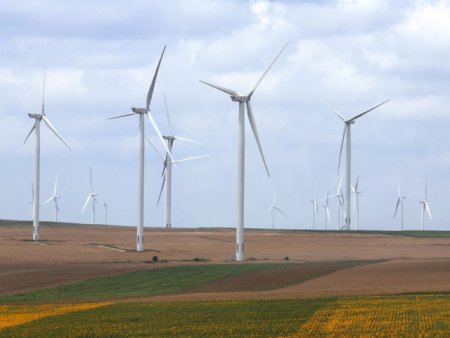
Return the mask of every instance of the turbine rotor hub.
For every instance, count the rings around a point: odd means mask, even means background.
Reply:
[[[250,100],[250,97],[249,96],[237,95],[233,95],[235,96],[231,96],[232,101],[238,102],[242,102],[242,103],[246,102]]]

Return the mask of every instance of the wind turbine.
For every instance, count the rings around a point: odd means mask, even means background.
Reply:
[[[275,211],[276,211],[285,216],[286,218],[287,216],[281,209],[276,206],[276,191],[274,191],[273,200],[272,205],[266,210],[270,211],[271,209],[272,213],[272,229],[276,228],[275,227]]]
[[[314,185],[314,193],[313,200],[310,201],[310,202],[312,205],[312,230],[315,230],[315,214],[319,212],[318,207],[318,205],[316,195],[316,185]]]
[[[107,224],[107,202],[103,202],[104,210],[104,215],[105,219],[104,220],[104,224]]]
[[[161,155],[153,145],[147,137],[147,140],[153,148],[163,160],[163,179],[161,188],[157,203],[158,206],[165,185],[166,189],[165,194],[166,199],[165,208],[165,225],[167,229],[172,227],[171,215],[172,205],[172,164],[211,156],[209,155],[203,155],[177,160],[173,161],[169,156],[169,153],[166,153],[166,156]],[[170,117],[166,99],[165,94],[164,96],[165,108],[170,132],[169,135],[163,136],[163,139],[167,140],[167,148],[170,153],[172,153],[172,149],[174,145],[175,140],[177,140],[199,144],[199,142],[187,138],[176,136],[174,135]]]
[[[424,200],[420,200],[419,203],[423,206],[421,207],[422,213],[422,231],[424,231],[425,225],[425,213],[428,213],[429,218],[431,221],[432,217],[428,203],[427,198],[427,181],[426,179],[425,190],[425,198]]]
[[[324,209],[325,218],[324,223],[324,229],[327,230],[327,224],[330,225],[331,223],[330,219],[329,206],[329,199],[330,195],[329,194],[329,189],[327,192],[327,196],[324,198],[322,199],[325,199],[325,204],[322,206]]]
[[[361,193],[362,192],[358,190],[359,176],[358,176],[354,186],[351,187],[351,188],[353,192],[353,197],[354,201],[353,212],[355,214],[356,222],[356,230],[358,230],[359,226],[359,196]]]
[[[83,214],[89,202],[92,200],[92,224],[95,224],[95,204],[98,203],[102,203],[98,201],[96,197],[96,196],[100,195],[93,191],[92,175],[92,171],[90,167],[90,191],[87,198],[82,210],[82,212]]]
[[[40,194],[40,124],[42,119],[47,126],[63,143],[65,145],[71,150],[71,149],[50,121],[45,113],[45,79],[46,77],[44,73],[43,91],[42,98],[42,104],[41,113],[27,115],[35,120],[33,125],[26,138],[25,139],[24,144],[28,139],[34,130],[36,138],[35,153],[35,185],[33,203],[33,240],[38,242],[39,238],[39,216]]]
[[[46,204],[52,201],[54,202],[55,210],[55,222],[59,221],[58,220],[58,213],[60,212],[58,204],[58,200],[61,196],[57,194],[57,178],[56,176],[55,183],[53,194],[44,204]]]
[[[338,219],[337,228],[339,230],[341,230],[342,215],[343,216],[345,211],[344,210],[345,202],[342,191],[341,187],[342,185],[343,177],[341,177],[336,193],[337,194],[332,195],[328,195],[327,197],[322,198],[322,200],[335,197],[337,199],[338,207],[338,212],[337,221]]]
[[[239,103],[239,121],[238,144],[238,172],[237,176],[238,180],[237,202],[237,215],[236,238],[236,261],[241,261],[245,260],[244,245],[244,205],[245,157],[245,107],[246,105],[248,119],[254,135],[264,165],[268,176],[270,177],[270,175],[265,159],[251,106],[250,101],[256,89],[264,78],[279,56],[286,47],[288,43],[286,43],[256,83],[252,90],[246,95],[241,94],[234,90],[223,87],[200,80],[203,83],[217,89],[230,95],[231,100]]]
[[[133,113],[109,118],[112,119],[138,115],[139,117],[139,144],[138,151],[139,155],[138,178],[138,210],[137,214],[138,218],[137,225],[137,234],[136,251],[144,251],[144,197],[144,163],[145,159],[144,154],[145,147],[144,140],[145,136],[144,125],[144,117],[147,116],[155,131],[171,159],[173,160],[170,150],[167,147],[152,115],[150,109],[150,105],[157,77],[166,46],[165,45],[161,55],[152,81],[147,95],[146,106],[145,108],[138,108],[132,107],[131,109]]]
[[[398,198],[394,214],[394,219],[396,215],[399,207],[400,205],[401,207],[401,231],[405,230],[404,229],[404,201],[406,200],[406,196],[403,196],[400,191],[400,186],[398,182]]]
[[[355,123],[356,119],[357,119],[389,101],[388,99],[380,104],[353,117],[349,119],[347,119],[331,106],[328,107],[345,123],[342,139],[339,156],[338,169],[338,175],[340,166],[341,158],[344,142],[345,136],[346,138],[346,186],[345,205],[346,209],[345,216],[345,221],[344,230],[350,230],[351,226],[351,216],[350,212],[351,208],[351,202],[350,198],[351,188],[351,125]]]

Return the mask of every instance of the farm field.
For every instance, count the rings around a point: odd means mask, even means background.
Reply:
[[[146,229],[146,252],[134,252],[135,228],[60,224],[44,224],[41,231],[42,241],[35,243],[29,241],[31,226],[28,222],[0,223],[0,336],[56,337],[61,336],[250,336],[309,336],[314,337],[374,335],[381,332],[388,336],[448,336],[450,323],[450,238],[447,232],[402,233],[372,232],[331,232],[250,230],[246,232],[247,263],[233,263],[234,229]],[[153,262],[152,257],[157,256],[159,261]]]
[[[157,303],[131,303],[71,305],[53,304],[42,317],[32,320],[28,320],[29,313],[38,310],[36,306],[19,305],[7,307],[0,307],[1,318],[15,317],[24,319],[13,326],[6,326],[0,322],[0,336],[5,337],[34,337],[87,336],[91,337],[100,336],[116,337],[125,336],[194,336],[198,337],[227,336],[331,337],[354,336],[379,336],[404,337],[411,336],[444,337],[450,335],[450,296],[446,293],[425,295],[369,296],[336,298],[264,301],[260,300],[247,301],[181,302]]]

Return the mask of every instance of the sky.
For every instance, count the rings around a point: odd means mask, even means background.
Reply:
[[[134,116],[111,121],[108,117],[130,113],[130,107],[142,107],[163,46],[167,45],[150,108],[163,134],[169,132],[164,106],[165,93],[175,135],[198,140],[201,144],[176,142],[173,151],[175,159],[206,154],[212,157],[178,164],[173,171],[173,227],[235,227],[237,217],[237,153],[238,105],[225,94],[198,82],[205,80],[245,93],[249,91],[284,44],[289,44],[255,92],[251,102],[271,178],[267,176],[248,122],[246,128],[245,227],[270,228],[272,224],[271,212],[267,211],[276,189],[276,203],[288,216],[276,215],[276,228],[310,229],[314,185],[319,198],[335,193],[340,179],[337,169],[343,123],[326,105],[331,105],[346,117],[352,117],[390,98],[388,103],[360,118],[352,128],[352,183],[359,175],[360,201],[360,229],[399,230],[400,218],[394,218],[398,182],[405,196],[405,229],[420,229],[421,211],[418,201],[424,198],[426,178],[428,182],[428,200],[433,218],[426,222],[426,229],[449,230],[447,209],[450,198],[450,98],[450,1],[388,1],[378,0],[294,1],[190,0],[168,1],[59,1],[41,0],[20,2],[3,0],[0,15],[0,148],[0,219],[31,220],[31,186],[34,174],[34,137],[23,143],[33,121],[26,114],[40,112],[44,72],[46,71],[45,113],[71,147],[71,152],[42,124],[41,131],[41,203],[51,197],[56,176],[60,196],[60,221],[90,223],[91,210],[81,211],[89,191],[89,167],[93,173],[94,189],[108,205],[108,223],[133,226],[137,220],[138,117]],[[156,204],[161,184],[162,160],[147,146],[145,170],[145,227],[159,227],[164,225],[164,203]],[[41,205],[41,220],[54,220],[54,206],[50,203]],[[337,226],[337,201],[330,201],[331,229]],[[147,120],[146,133],[158,148],[164,151]],[[324,208],[320,207],[316,220],[316,229],[324,228]],[[97,221],[104,222],[104,210],[97,206]]]

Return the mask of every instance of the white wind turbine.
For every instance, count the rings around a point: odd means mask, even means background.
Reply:
[[[432,217],[428,203],[427,198],[427,181],[426,179],[425,190],[425,198],[424,200],[420,200],[419,202],[422,206],[421,205],[422,216],[421,221],[422,221],[421,225],[422,229],[423,232],[425,228],[425,214],[427,213],[431,221]]]
[[[331,223],[330,219],[329,206],[329,199],[330,195],[329,194],[329,189],[327,192],[327,196],[324,198],[323,199],[325,200],[325,204],[322,206],[324,209],[325,218],[324,221],[324,229],[327,230],[327,224],[330,225]]]
[[[313,200],[310,201],[310,202],[312,205],[312,230],[315,230],[315,214],[318,214],[319,210],[318,209],[318,205],[316,195],[316,185],[314,185],[314,193]]]
[[[50,121],[45,113],[45,74],[44,79],[42,100],[42,104],[41,113],[33,114],[28,114],[29,117],[35,119],[34,123],[24,142],[25,143],[34,130],[36,136],[35,155],[35,185],[33,203],[33,240],[38,242],[39,238],[39,217],[40,195],[40,124],[42,120],[53,133],[71,150],[71,149]]]
[[[82,212],[83,214],[85,210],[90,201],[92,200],[92,224],[95,224],[95,205],[96,203],[100,204],[103,202],[98,201],[96,197],[100,194],[95,193],[93,189],[92,176],[92,171],[90,167],[90,191],[87,198],[82,210]]]
[[[58,220],[58,215],[60,211],[59,208],[58,204],[58,200],[61,196],[57,194],[57,178],[56,176],[55,182],[53,194],[44,204],[46,204],[52,201],[54,202],[55,210],[55,222],[59,221]]]
[[[103,202],[104,210],[104,223],[106,226],[107,222],[107,202]]]
[[[406,199],[406,195],[402,195],[400,191],[400,185],[398,182],[398,198],[394,214],[394,219],[396,215],[399,207],[400,205],[401,209],[401,231],[405,230],[404,229],[404,203]]]
[[[358,190],[359,177],[358,175],[356,182],[355,181],[355,186],[351,186],[351,188],[353,192],[353,199],[354,203],[353,208],[353,212],[355,216],[356,222],[356,230],[358,230],[359,226],[359,196],[361,193],[362,192]]]
[[[389,101],[388,99],[380,104],[353,117],[349,119],[347,119],[331,106],[328,107],[343,121],[345,125],[342,138],[339,156],[338,169],[338,175],[340,166],[341,158],[344,142],[346,136],[346,185],[345,205],[346,209],[345,214],[345,221],[344,230],[350,230],[351,226],[351,201],[350,197],[351,189],[351,125],[355,123],[356,119],[357,119]]]
[[[165,157],[161,154],[158,151],[153,145],[147,137],[147,140],[153,148],[163,160],[163,174],[162,172],[163,179],[160,191],[157,202],[158,206],[165,186],[166,187],[165,192],[166,203],[165,204],[165,224],[166,228],[172,228],[172,222],[171,218],[172,212],[172,165],[178,163],[211,156],[209,155],[203,155],[172,161],[168,152]],[[187,138],[176,136],[174,135],[165,95],[164,94],[164,99],[166,112],[169,128],[170,134],[163,136],[163,139],[167,140],[167,148],[172,154],[172,150],[175,140],[177,140],[199,144],[199,142]]]
[[[237,208],[236,245],[236,261],[242,261],[245,259],[244,248],[244,205],[245,157],[245,105],[247,108],[247,116],[259,149],[260,154],[268,176],[270,177],[270,175],[265,159],[251,106],[250,101],[256,89],[264,78],[279,56],[286,47],[288,43],[286,43],[262,75],[253,88],[247,95],[241,94],[234,90],[219,86],[200,80],[203,83],[226,93],[230,95],[232,101],[239,103],[239,122],[238,145],[238,179]]]
[[[272,213],[272,229],[276,228],[275,227],[275,212],[278,212],[286,217],[288,216],[281,210],[281,209],[276,206],[276,191],[274,191],[273,200],[272,205],[266,210],[270,211],[271,209]]]
[[[145,137],[144,124],[144,117],[147,116],[161,142],[172,160],[173,160],[170,150],[167,147],[152,115],[150,109],[150,105],[156,81],[162,58],[166,47],[165,45],[161,55],[151,84],[147,95],[146,106],[145,108],[139,108],[131,107],[133,113],[110,118],[111,119],[122,118],[122,117],[139,115],[139,147],[138,151],[139,155],[138,186],[138,209],[137,234],[136,251],[144,251],[144,175],[144,163],[145,159],[144,154],[145,146],[144,141]]]
[[[343,177],[341,177],[336,193],[337,194],[332,195],[328,195],[328,196],[321,199],[322,200],[335,197],[337,201],[338,205],[337,228],[339,230],[341,230],[341,225],[343,216],[345,212],[344,208],[345,204],[345,202],[342,191],[341,187],[342,185]]]

